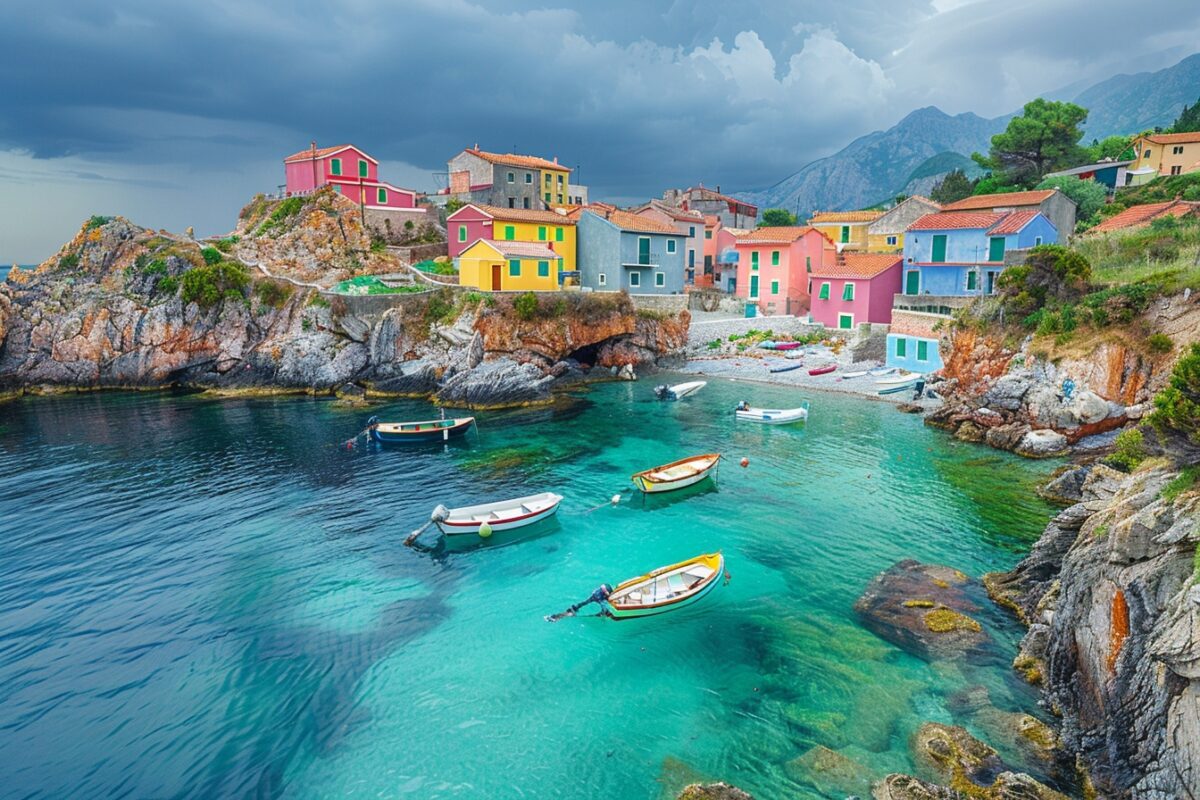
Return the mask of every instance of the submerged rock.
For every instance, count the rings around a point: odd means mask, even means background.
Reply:
[[[502,358],[484,362],[472,370],[461,372],[445,381],[438,392],[438,400],[447,405],[480,408],[499,406],[513,406],[548,402],[551,398],[551,387],[555,379],[530,363],[520,364],[508,358]]]
[[[752,796],[737,788],[722,782],[708,784],[693,784],[688,786],[678,795],[677,800],[753,800]]]
[[[869,791],[871,782],[868,770],[864,765],[832,749],[818,745],[797,758],[785,763],[785,769],[793,780],[800,784],[810,786],[823,796],[839,796],[863,794]]]
[[[872,797],[876,800],[963,800],[963,795],[956,790],[924,781],[906,774],[892,773],[872,787]]]
[[[969,784],[979,787],[988,787],[1003,770],[1003,763],[995,750],[973,736],[962,727],[926,722],[910,738],[910,747],[914,760],[921,769],[956,788],[965,787]]]
[[[964,573],[948,567],[922,564],[914,560],[905,560],[896,564],[872,580],[854,606],[865,627],[894,644],[925,659],[949,658],[975,654],[989,644],[990,638],[970,613],[979,609],[964,590],[970,580]]]

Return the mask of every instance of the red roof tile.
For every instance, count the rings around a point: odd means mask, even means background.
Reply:
[[[315,152],[318,159],[328,156],[340,151],[354,147],[355,145],[345,144],[335,146],[322,148],[318,148]],[[289,163],[301,161],[308,161],[313,159],[313,150],[310,148],[291,155],[284,159],[284,163]],[[378,162],[370,156],[360,150],[355,148],[369,160],[377,164]]]
[[[1105,220],[1087,232],[1090,233],[1102,233],[1141,226],[1147,224],[1156,218],[1163,216],[1170,216],[1181,217],[1190,214],[1200,214],[1200,203],[1191,203],[1179,200],[1138,205],[1126,209]]]
[[[623,229],[640,232],[682,235],[674,226],[654,219],[618,209],[592,209],[596,214]]]
[[[570,225],[575,224],[575,218],[568,213],[561,214],[552,210],[522,209],[499,207],[483,204],[473,203],[463,207],[464,208],[471,206],[498,220],[505,220],[521,222],[539,222],[560,225]],[[448,216],[448,219],[452,219],[457,212]]]
[[[464,151],[491,163],[535,169],[546,169],[567,172],[572,172],[571,168],[543,158],[516,154],[503,154],[493,153],[472,148],[468,148]]]
[[[1031,209],[1008,212],[997,225],[989,230],[989,234],[1004,235],[1018,233],[1036,217],[1041,212]]]
[[[1007,193],[976,195],[943,206],[943,211],[964,211],[1039,205],[1055,193],[1054,189]]]
[[[908,230],[976,229],[987,229],[998,223],[1005,215],[993,212],[965,212],[943,211],[924,215],[908,226]]]
[[[901,263],[902,257],[897,254],[879,254],[846,252],[840,261],[813,270],[813,277],[823,277],[869,279]]]
[[[809,232],[821,233],[811,226],[765,226],[749,230],[735,236],[738,243],[757,244],[789,244],[796,241]]]
[[[1151,134],[1144,137],[1152,142],[1159,144],[1200,143],[1200,131],[1190,132],[1167,134]]]

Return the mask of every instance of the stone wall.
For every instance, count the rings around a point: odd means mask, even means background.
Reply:
[[[746,304],[745,299],[719,291],[693,291],[688,294],[688,306],[690,310],[711,313],[742,315]]]
[[[941,315],[894,309],[890,329],[890,333],[929,339],[938,339],[946,334],[945,328],[950,319]]]
[[[676,314],[688,308],[688,295],[671,295],[629,294],[630,298],[635,308],[639,310],[648,310]]]
[[[414,264],[439,257],[448,255],[448,247],[446,242],[431,243],[406,246],[391,246],[387,248],[389,253],[396,255],[405,263]]]

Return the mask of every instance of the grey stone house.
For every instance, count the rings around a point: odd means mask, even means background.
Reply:
[[[941,210],[941,206],[928,198],[920,195],[914,195],[899,203],[867,226],[869,252],[898,253],[903,252],[903,235],[907,227],[926,214],[934,213]]]
[[[752,204],[721,194],[719,186],[714,190],[700,186],[681,190],[669,189],[663,193],[663,202],[674,207],[698,212],[703,215],[719,217],[723,227],[744,228],[749,229],[757,226],[758,208]]]
[[[587,187],[570,183],[571,168],[558,163],[557,157],[552,160],[527,155],[494,153],[480,150],[476,147],[463,150],[448,161],[449,196],[465,203],[479,203],[504,208],[540,210],[557,205],[568,205],[586,202]]]

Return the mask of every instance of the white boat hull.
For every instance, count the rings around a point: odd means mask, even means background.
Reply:
[[[439,529],[448,537],[463,535],[478,535],[483,523],[487,522],[492,532],[512,530],[534,524],[555,515],[563,496],[548,492],[541,494],[488,504],[452,509],[445,520],[437,522]]]
[[[697,391],[706,385],[706,381],[698,381],[694,382],[689,382],[668,387],[668,396],[672,399],[677,400]]]
[[[775,425],[786,424],[807,420],[808,412],[807,407],[791,409],[762,409],[754,408],[736,411],[736,419],[740,421],[754,422],[764,424],[771,424]]]
[[[886,386],[891,385],[900,385],[916,381],[920,378],[920,375],[913,373],[906,373],[908,374],[890,376],[875,381],[876,385]]]

